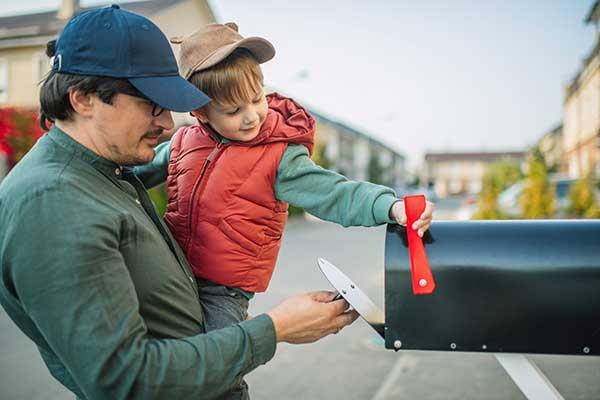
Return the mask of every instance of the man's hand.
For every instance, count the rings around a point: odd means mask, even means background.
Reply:
[[[432,215],[434,207],[434,203],[426,201],[426,205],[424,211],[421,215],[419,219],[413,223],[412,229],[418,231],[418,235],[422,237],[424,233],[428,230],[431,224],[432,220]],[[405,211],[405,206],[403,201],[396,201],[392,206],[390,213],[391,217],[396,220],[397,223],[401,225],[406,225],[407,219]]]
[[[349,304],[343,299],[332,301],[335,296],[333,292],[322,291],[309,293],[292,297],[286,300],[274,309],[268,313],[274,323],[277,342],[285,342],[297,344],[302,343],[311,343],[333,333],[337,333],[343,328],[357,319],[358,313],[354,310],[348,311]]]

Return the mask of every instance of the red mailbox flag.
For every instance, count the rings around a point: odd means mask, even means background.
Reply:
[[[404,202],[407,219],[407,235],[410,258],[411,274],[413,294],[417,295],[422,294],[431,294],[435,289],[435,282],[433,278],[421,237],[419,237],[417,231],[412,229],[412,224],[419,219],[425,208],[426,204],[425,195],[413,195],[404,197]]]

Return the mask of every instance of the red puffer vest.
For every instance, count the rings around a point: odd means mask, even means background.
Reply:
[[[314,141],[315,121],[304,109],[292,100],[274,94],[267,96],[269,111],[257,137],[249,142],[234,142],[221,144],[212,129],[202,124],[180,129],[172,138],[167,184],[169,198],[165,221],[187,256],[195,275],[219,284],[241,288],[248,291],[261,292],[265,291],[271,278],[281,243],[281,238],[287,218],[288,204],[275,198],[274,185],[279,164],[289,142],[305,145],[311,154]]]

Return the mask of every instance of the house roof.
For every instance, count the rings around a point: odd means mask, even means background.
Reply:
[[[524,151],[507,151],[505,152],[450,152],[428,153],[425,154],[425,162],[432,162],[455,161],[479,161],[490,162],[506,158],[517,159],[524,159],[526,154]]]
[[[58,18],[56,10],[37,13],[0,17],[0,42],[5,41],[19,39],[24,39],[38,37],[56,36],[62,29],[67,21]],[[147,0],[147,1],[119,3],[122,7],[133,12],[146,16],[150,16],[186,0]],[[97,5],[92,7],[82,7],[78,12],[84,11],[100,7],[101,6]]]
[[[585,22],[589,24],[590,23],[597,21],[600,17],[600,12],[599,1],[597,0],[594,3],[585,19]]]
[[[588,55],[583,59],[582,65],[580,69],[572,80],[568,85],[566,89],[566,93],[565,100],[569,99],[579,88],[580,84],[580,78],[586,69],[592,62],[600,52],[600,40],[598,40],[594,47]],[[597,23],[600,18],[600,9],[599,0],[596,0],[590,9],[585,19],[585,23],[589,24],[592,23]]]
[[[373,137],[366,133],[353,128],[345,123],[340,122],[335,120],[320,113],[311,108],[307,108],[310,113],[316,118],[336,127],[336,128],[340,130],[355,137],[362,138],[368,141],[373,144],[380,146],[388,150],[396,156],[402,159],[406,159],[405,158],[404,154],[396,150],[389,145]]]

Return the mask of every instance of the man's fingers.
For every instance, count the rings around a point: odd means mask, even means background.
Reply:
[[[334,321],[333,333],[339,332],[340,330],[354,322],[359,316],[358,312],[355,310],[349,310],[337,316]]]
[[[328,291],[317,291],[309,293],[312,299],[318,302],[327,303],[332,301],[335,297],[337,293],[336,292]]]

